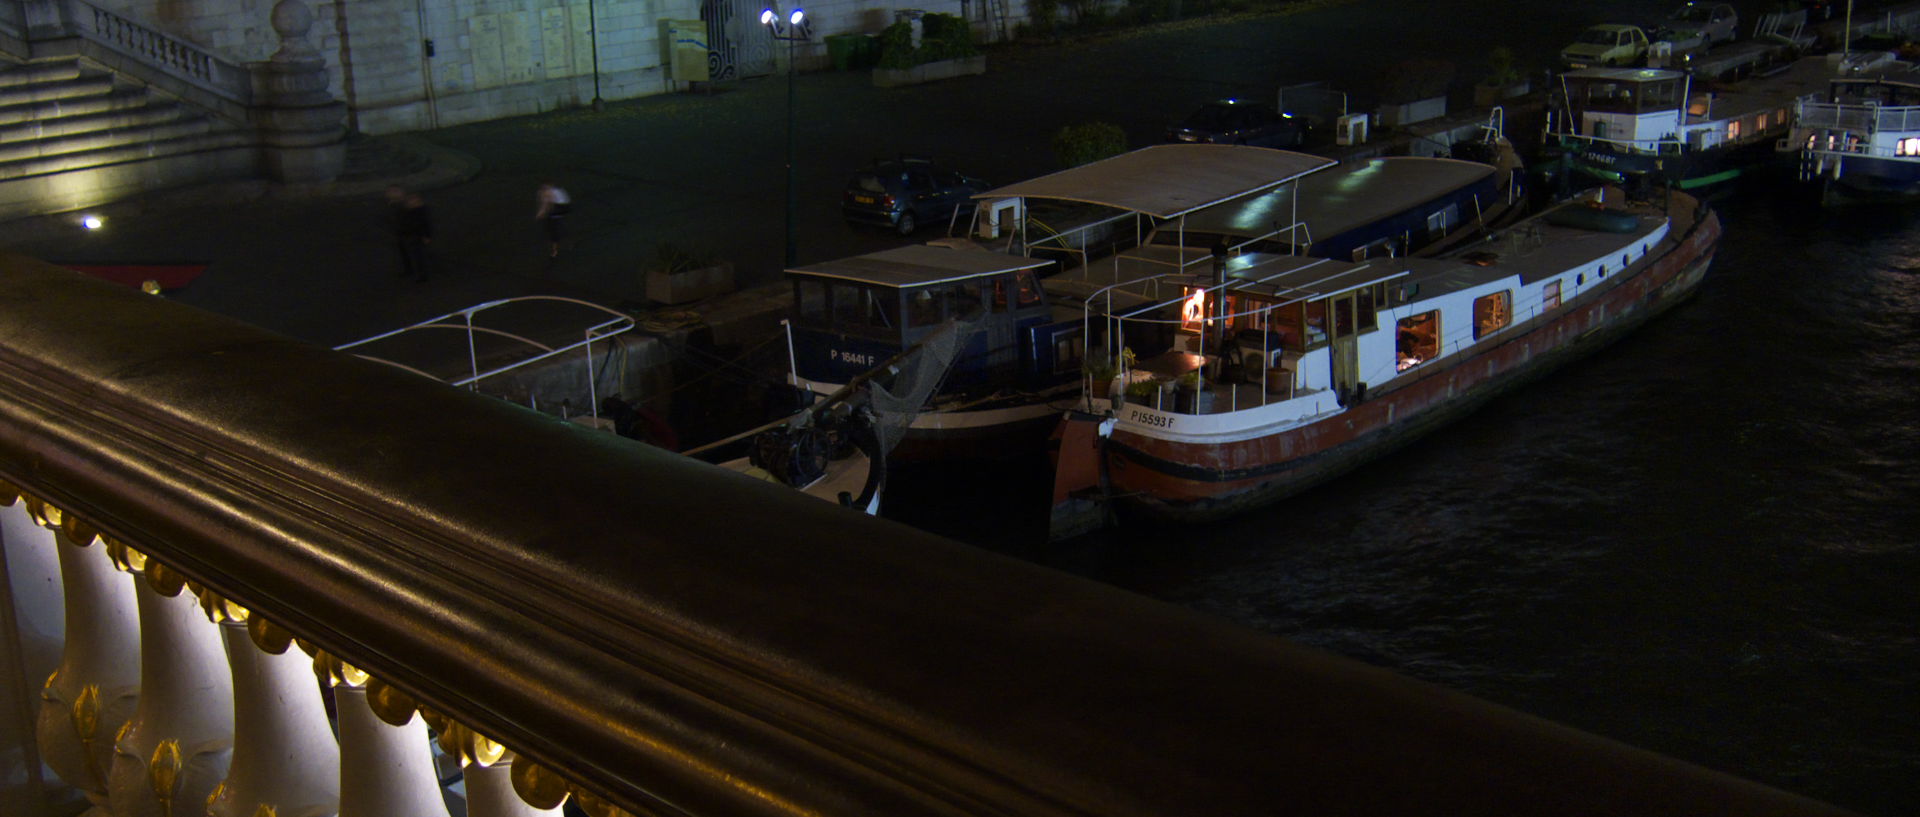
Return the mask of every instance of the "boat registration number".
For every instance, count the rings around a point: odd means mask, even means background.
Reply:
[[[1129,421],[1137,423],[1159,427],[1171,427],[1174,418],[1169,416],[1150,413],[1139,409],[1135,409],[1130,412]]]
[[[862,204],[875,204],[876,198],[872,196],[858,195],[854,195],[853,200]]]

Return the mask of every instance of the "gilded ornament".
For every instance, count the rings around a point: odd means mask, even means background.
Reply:
[[[573,791],[573,795],[577,804],[583,812],[591,817],[632,817],[629,813],[599,797],[576,787]]]
[[[173,797],[179,781],[180,771],[183,764],[177,740],[169,739],[159,743],[155,748],[148,767],[148,782],[161,808],[162,815],[171,815]]]
[[[65,516],[62,531],[71,543],[81,547],[89,546],[99,534],[98,529],[76,516],[70,514]]]
[[[39,517],[42,526],[52,529],[57,529],[61,527],[65,519],[65,515],[62,510],[51,504],[42,501]]]
[[[185,577],[176,570],[167,567],[159,562],[148,560],[145,574],[149,584],[156,592],[165,597],[177,597],[185,587]]]
[[[99,709],[99,687],[95,684],[89,684],[82,689],[71,705],[70,720],[76,735],[80,740],[88,773],[99,786],[106,785],[106,777],[98,766],[98,760],[93,748],[98,727]],[[49,687],[54,683],[54,677],[48,679]],[[122,724],[122,732],[126,725]]]
[[[35,523],[43,527],[51,527],[47,517],[47,506],[44,501],[30,495],[23,494],[22,498],[25,502],[27,511]]]
[[[521,799],[534,808],[544,810],[557,808],[567,799],[569,792],[568,784],[561,777],[521,756],[516,758],[509,769],[511,782],[515,791]]]
[[[451,725],[451,721],[444,715],[433,709],[424,705],[419,705],[417,708],[425,724],[436,733],[444,731]]]
[[[269,654],[277,655],[285,653],[293,641],[291,633],[285,629],[257,615],[249,615],[246,619],[248,633],[255,646]]]
[[[207,588],[196,588],[196,583],[188,582],[188,590],[196,595],[204,612],[215,623],[233,622],[238,623],[246,623],[249,619],[249,611],[244,607],[223,597]]]
[[[263,803],[259,805],[253,815],[253,817],[277,817],[275,808],[271,805]]]
[[[343,685],[353,688],[363,687],[369,679],[368,674],[346,663],[342,660],[324,651],[320,651],[315,654],[313,665],[316,673],[327,679],[331,685],[338,686]]]
[[[112,561],[118,569],[127,572],[141,572],[146,569],[148,561],[144,554],[128,546],[123,542],[114,538],[107,538],[106,543],[106,551]]]
[[[416,703],[410,696],[396,688],[376,678],[368,680],[366,687],[366,696],[369,707],[380,720],[392,726],[404,726],[413,719],[416,709]]]

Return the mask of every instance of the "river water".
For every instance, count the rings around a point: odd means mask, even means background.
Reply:
[[[1759,198],[1718,203],[1728,230],[1711,273],[1696,297],[1609,348],[1499,400],[1425,440],[1310,493],[1225,523],[1175,528],[1130,527],[1044,548],[1012,545],[1004,530],[947,529],[973,541],[1659,752],[1877,815],[1920,814],[1920,450],[1920,208],[1835,209]]]

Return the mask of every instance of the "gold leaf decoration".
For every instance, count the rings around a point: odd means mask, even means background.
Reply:
[[[76,734],[83,742],[93,739],[98,727],[99,705],[99,687],[95,684],[89,684],[84,687],[71,705],[71,721]]]
[[[403,726],[410,722],[415,715],[416,703],[411,697],[394,687],[376,678],[368,681],[366,688],[368,706],[380,720],[392,726]]]
[[[60,529],[66,516],[61,509],[49,503],[42,502],[39,516],[42,526],[52,529]]]
[[[252,817],[277,817],[275,808],[271,805],[267,804],[260,804],[256,809]]]
[[[418,705],[418,710],[425,724],[436,733],[444,731],[451,725],[451,721],[444,715],[426,705]]]
[[[34,496],[22,494],[22,498],[25,502],[27,511],[36,524],[45,527],[49,526],[46,512],[47,506],[43,501]]]
[[[204,612],[215,623],[233,622],[238,623],[246,623],[249,619],[250,613],[246,608],[221,596],[207,588],[197,588],[194,582],[189,582],[187,590],[196,595]]]
[[[317,674],[324,678],[333,686],[344,685],[353,688],[363,687],[369,679],[368,674],[346,663],[339,658],[323,650],[315,654],[313,665]]]
[[[177,571],[167,567],[163,564],[149,559],[145,572],[148,582],[155,591],[161,595],[169,598],[178,596],[185,587],[185,577]]]
[[[277,655],[285,653],[292,643],[292,636],[287,630],[257,615],[249,615],[246,619],[248,633],[255,646],[269,654]]]
[[[114,538],[107,538],[106,543],[106,552],[117,568],[126,572],[140,572],[146,569],[148,559],[144,554],[128,546],[123,542]]]
[[[67,515],[62,526],[62,531],[70,542],[77,546],[84,547],[90,545],[99,534],[98,529],[76,516],[72,515]]]
[[[537,809],[547,810],[557,808],[568,798],[569,790],[566,780],[522,756],[516,758],[510,768],[510,779],[515,791],[524,802]]]
[[[183,763],[177,741],[168,738],[157,745],[149,762],[148,773],[148,782],[160,806],[162,815],[170,816],[173,812],[172,803]]]
[[[505,746],[469,728],[466,732],[467,739],[465,749],[469,757],[476,763],[484,767],[494,765],[508,754]]]
[[[581,790],[577,787],[572,791],[575,801],[582,811],[590,817],[632,817],[628,813],[605,800],[589,792]]]

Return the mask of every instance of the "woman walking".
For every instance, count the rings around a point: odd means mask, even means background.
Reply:
[[[540,184],[537,193],[538,208],[534,219],[543,222],[550,244],[550,257],[557,258],[564,233],[564,220],[571,210],[571,199],[567,192],[552,182],[548,181]]]

